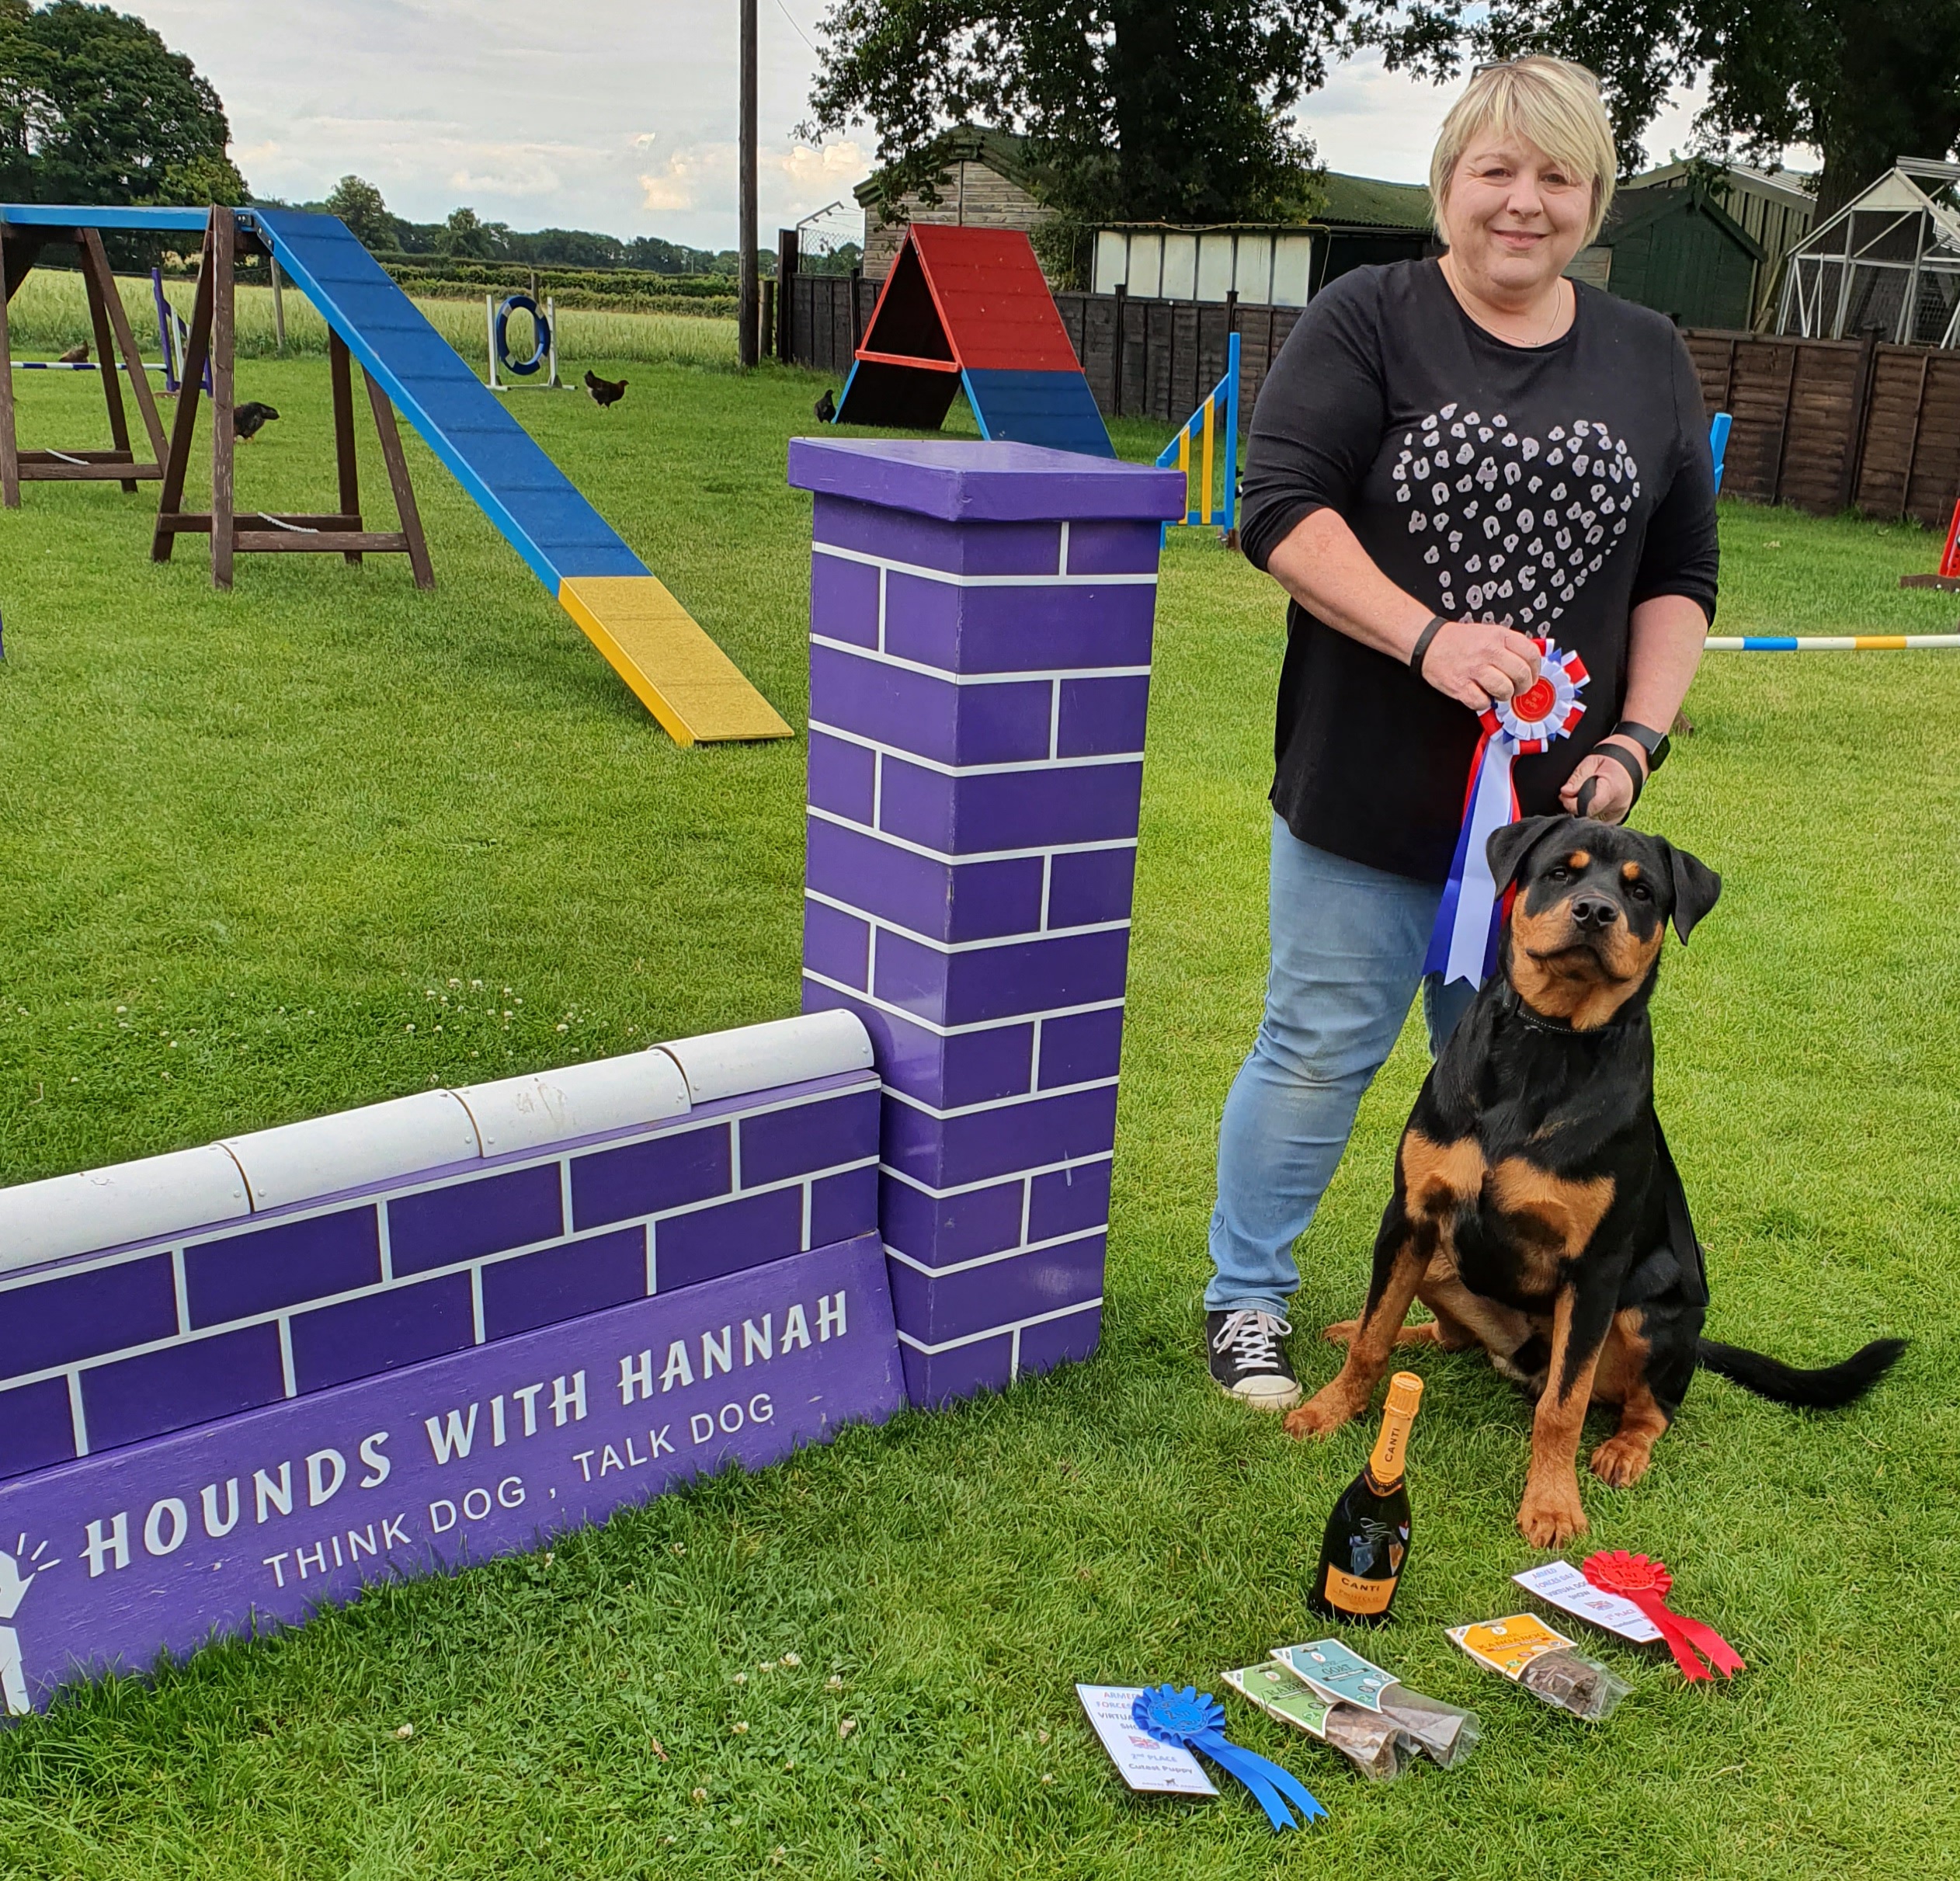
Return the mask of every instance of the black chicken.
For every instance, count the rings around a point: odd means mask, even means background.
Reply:
[[[834,422],[836,409],[832,391],[827,388],[814,407],[814,414],[818,422],[825,424]]]
[[[266,422],[280,419],[280,414],[269,404],[255,401],[237,405],[233,412],[234,435],[241,440],[248,440],[255,436]]]
[[[603,409],[609,407],[622,399],[627,390],[627,381],[611,381],[599,377],[588,368],[584,375],[584,382],[594,401]]]

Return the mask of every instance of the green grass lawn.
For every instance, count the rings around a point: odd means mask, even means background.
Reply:
[[[1696,722],[1640,815],[1722,871],[1725,896],[1686,951],[1670,947],[1656,1006],[1661,1106],[1711,1253],[1713,1334],[1817,1363],[1889,1331],[1914,1344],[1875,1398],[1844,1415],[1805,1418],[1705,1379],[1637,1487],[1586,1490],[1596,1542],[1665,1556],[1687,1611],[1715,1623],[1750,1663],[1732,1687],[1688,1690],[1666,1662],[1604,1646],[1635,1692],[1606,1726],[1581,1726],[1470,1665],[1442,1628],[1510,1611],[1529,1408],[1472,1355],[1419,1357],[1429,1388],[1413,1445],[1415,1552],[1378,1656],[1423,1691],[1481,1710],[1486,1737],[1468,1765],[1379,1788],[1228,1698],[1235,1734],[1304,1775],[1332,1820],[1277,1840],[1241,1794],[1205,1806],[1129,1796],[1080,1719],[1073,1682],[1197,1681],[1318,1631],[1301,1604],[1326,1507],[1364,1455],[1364,1431],[1303,1448],[1211,1389],[1197,1352],[1216,1120],[1260,1005],[1271,704],[1283,627],[1274,589],[1211,541],[1177,540],[1162,579],[1103,1348],[1093,1362],[942,1414],[910,1416],[458,1577],[388,1586],[275,1639],[217,1646],[156,1678],[79,1688],[50,1716],[0,1733],[0,1872],[11,1878],[683,1876],[782,1872],[816,1876],[1930,1876],[1959,1872],[1958,1313],[1960,661],[1944,655],[1710,655],[1688,708]],[[798,1001],[802,745],[676,750],[416,440],[409,441],[440,585],[418,596],[400,560],[242,557],[235,592],[213,593],[200,541],[148,563],[150,494],[41,484],[0,522],[0,1181],[22,1180],[396,1095],[786,1014]],[[815,379],[634,365],[624,405],[523,394],[513,409],[789,718],[801,723],[808,499],[784,486],[785,440],[809,428]],[[1923,532],[1727,506],[1722,626],[1730,631],[1942,631],[1956,600],[1895,586],[1938,553]],[[1413,1029],[1364,1106],[1352,1151],[1304,1246],[1298,1356],[1312,1383],[1335,1368],[1313,1331],[1356,1309],[1397,1134],[1423,1068]],[[240,502],[307,510],[332,488],[324,373],[317,363],[247,361],[238,388],[285,414],[238,454]],[[87,444],[103,429],[81,374],[21,381],[26,443]]]

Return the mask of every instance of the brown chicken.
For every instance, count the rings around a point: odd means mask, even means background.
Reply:
[[[627,390],[627,381],[611,381],[599,377],[588,368],[584,375],[584,382],[594,401],[602,408],[609,407],[623,398]]]
[[[85,342],[77,345],[62,353],[58,356],[61,363],[72,364],[88,362],[90,353],[90,346]]]

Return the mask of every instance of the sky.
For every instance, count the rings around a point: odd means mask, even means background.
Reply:
[[[349,171],[378,186],[392,210],[412,221],[438,221],[460,203],[514,228],[575,227],[724,249],[736,242],[736,3],[725,0],[559,0],[551,6],[492,7],[476,0],[116,0],[144,18],[214,83],[231,116],[234,158],[255,192],[294,200],[318,200]],[[805,113],[822,0],[759,0],[760,239],[842,199],[854,235],[862,226],[850,191],[871,169],[876,138],[864,127],[815,147],[794,134]],[[1399,180],[1420,180],[1450,92],[1386,72],[1371,59],[1340,68],[1300,113],[1330,169]],[[1687,143],[1694,101],[1680,96],[1649,133],[1648,151],[1656,162]]]

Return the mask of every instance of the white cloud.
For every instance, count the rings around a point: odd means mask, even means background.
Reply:
[[[832,186],[845,187],[864,179],[871,168],[868,154],[856,141],[846,139],[815,148],[798,143],[785,152],[773,153],[769,160],[772,166],[780,169],[798,189],[806,193]]]
[[[711,191],[718,196],[732,193],[736,166],[735,147],[732,144],[710,144],[676,150],[669,155],[663,169],[639,175],[643,207],[650,210],[690,210],[702,206],[704,193]]]

